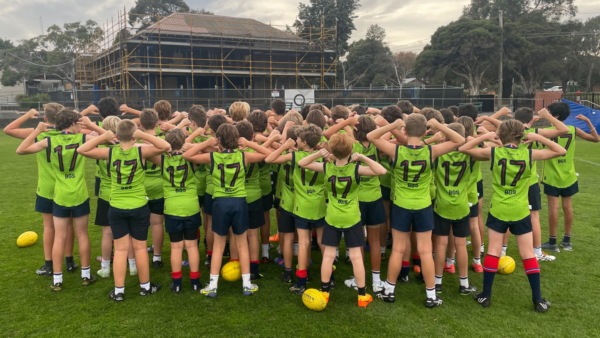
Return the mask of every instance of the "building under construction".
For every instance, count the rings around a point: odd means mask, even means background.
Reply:
[[[79,89],[116,90],[125,92],[133,90],[175,90],[208,89],[225,89],[252,92],[247,89],[283,89],[310,88],[333,89],[336,82],[336,27],[304,27],[295,32],[279,29],[252,19],[200,14],[176,13],[163,18],[123,13],[118,14],[118,19],[104,24],[102,36],[97,36],[80,50],[76,66]],[[148,22],[143,29],[140,22]]]

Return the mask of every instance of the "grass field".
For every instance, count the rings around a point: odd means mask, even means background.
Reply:
[[[600,262],[597,258],[597,245],[600,232],[600,215],[597,198],[600,185],[600,153],[598,145],[577,140],[576,162],[580,191],[573,199],[575,218],[573,241],[574,251],[558,253],[556,262],[541,263],[543,296],[552,302],[552,309],[545,315],[533,312],[529,285],[513,237],[509,244],[508,254],[518,262],[515,274],[496,276],[491,309],[483,309],[470,298],[458,295],[459,281],[457,274],[444,276],[444,306],[431,310],[424,307],[425,289],[410,273],[411,283],[396,287],[396,304],[389,304],[376,299],[367,309],[357,308],[357,293],[340,283],[353,273],[350,266],[340,262],[336,273],[339,286],[332,292],[330,303],[322,313],[313,312],[304,307],[300,298],[289,291],[277,278],[282,269],[274,263],[260,268],[265,277],[257,282],[260,291],[252,297],[241,296],[241,281],[230,283],[220,280],[218,299],[208,299],[189,290],[188,270],[184,267],[184,293],[175,296],[168,288],[170,281],[169,246],[167,241],[163,254],[165,265],[161,270],[151,270],[151,280],[163,284],[163,291],[148,297],[140,297],[137,277],[128,277],[126,283],[126,301],[118,304],[107,298],[113,286],[113,279],[101,279],[95,285],[85,288],[80,285],[80,272],[65,275],[64,292],[52,293],[49,288],[52,279],[36,276],[35,271],[43,262],[42,236],[33,247],[19,249],[15,239],[23,232],[32,230],[42,235],[42,217],[34,211],[37,170],[34,156],[19,156],[14,152],[20,142],[0,133],[0,174],[3,190],[0,196],[0,223],[2,230],[0,237],[0,336],[58,336],[62,337],[105,336],[293,336],[450,336],[473,337],[557,336],[566,337],[600,336],[600,326],[596,320],[600,310]],[[90,221],[89,230],[93,258],[100,254],[101,230]],[[320,253],[313,252],[312,280],[307,287],[319,288]],[[484,170],[485,194],[484,212],[486,216],[491,194],[489,170]],[[87,160],[88,191],[93,195],[94,161]],[[543,241],[547,240],[547,210],[541,212]],[[482,288],[482,275],[470,272],[470,283]],[[201,282],[208,282],[208,270],[201,263]],[[90,220],[94,220],[96,199],[92,197]],[[101,266],[95,260],[91,268],[94,275]],[[387,260],[382,266],[382,279],[386,276]],[[366,270],[370,272],[370,263],[366,258]],[[559,226],[559,241],[562,237],[562,226]],[[80,264],[76,248],[75,260]],[[368,273],[367,286],[372,282]],[[544,208],[548,205],[542,195]],[[202,245],[201,256],[205,253]]]

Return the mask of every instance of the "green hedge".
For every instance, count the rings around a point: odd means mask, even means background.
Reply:
[[[24,95],[20,95],[16,98],[19,103],[19,107],[24,110],[35,109],[40,109],[43,104],[50,102],[51,99],[49,95],[44,93],[39,93],[33,96]]]

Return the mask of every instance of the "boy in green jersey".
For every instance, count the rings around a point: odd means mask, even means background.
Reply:
[[[476,292],[477,288],[469,284],[468,277],[468,255],[466,245],[466,239],[470,234],[470,226],[469,219],[470,209],[468,199],[468,184],[472,172],[471,157],[455,150],[440,156],[435,163],[435,174],[437,185],[437,195],[434,204],[434,228],[433,232],[436,236],[434,246],[437,253],[435,257],[435,287],[438,294],[442,294],[442,279],[445,261],[445,255],[448,245],[450,231],[452,231],[457,263],[458,264],[460,281],[459,294],[466,295]],[[459,123],[451,123],[447,127],[463,137],[466,129]]]
[[[111,188],[110,205],[108,217],[114,240],[115,251],[113,265],[115,287],[108,296],[116,302],[124,301],[124,287],[129,247],[133,246],[140,285],[140,295],[145,296],[157,292],[162,286],[150,282],[149,263],[146,247],[148,231],[150,224],[150,214],[144,185],[146,160],[167,151],[170,147],[168,143],[161,139],[138,130],[134,122],[127,120],[121,120],[117,126],[116,136],[120,143],[118,147],[106,148],[97,148],[101,144],[106,144],[113,141],[115,135],[110,131],[79,148],[78,153],[87,157],[98,160],[106,160],[111,180]],[[137,144],[140,139],[150,144]]]
[[[353,140],[348,134],[334,134],[329,142],[333,157],[330,162],[325,163],[317,160],[329,157],[329,152],[325,149],[305,157],[298,162],[299,166],[305,169],[324,174],[324,182],[329,198],[323,233],[322,242],[324,249],[321,271],[322,290],[328,302],[331,286],[331,276],[338,246],[343,234],[346,245],[349,249],[358,291],[358,303],[359,307],[365,307],[372,302],[372,296],[366,293],[365,269],[361,249],[365,244],[358,199],[361,176],[377,176],[385,174],[385,170],[380,164],[365,156],[357,153],[352,154]],[[366,162],[367,166],[359,165]]]
[[[145,167],[145,177],[144,184],[148,201],[148,206],[150,210],[150,220],[152,236],[152,246],[147,250],[153,252],[152,265],[155,268],[160,268],[163,266],[161,254],[164,241],[164,231],[163,227],[164,217],[164,198],[161,168],[157,164],[152,163]],[[155,134],[155,130],[160,129],[159,124],[160,119],[158,113],[153,109],[143,109],[140,116],[141,131],[147,134],[160,138],[164,140],[165,133]],[[170,113],[170,104],[169,106],[169,115]]]
[[[50,159],[51,168],[55,175],[55,185],[52,211],[55,234],[52,250],[53,264],[53,282],[51,289],[56,292],[61,291],[63,283],[62,268],[62,262],[68,229],[71,225],[71,218],[77,234],[82,266],[82,286],[92,285],[97,279],[90,274],[90,246],[87,228],[90,210],[89,203],[89,197],[85,180],[85,158],[78,156],[77,149],[86,142],[86,135],[81,133],[81,123],[100,134],[105,133],[103,129],[98,127],[87,118],[73,111],[63,109],[56,117],[56,128],[60,133],[32,143],[39,135],[47,130],[48,124],[40,123],[37,129],[25,139],[16,151],[19,155],[37,153],[45,150]],[[93,139],[90,135],[87,139]]]
[[[248,296],[259,290],[257,286],[251,283],[247,232],[249,224],[245,185],[244,179],[248,171],[248,165],[261,162],[270,153],[267,149],[240,137],[236,128],[232,125],[224,124],[217,129],[215,136],[202,143],[195,145],[184,153],[183,158],[187,161],[199,164],[210,164],[210,174],[213,180],[214,191],[213,216],[212,230],[215,236],[209,285],[201,290],[202,295],[212,298],[217,297],[218,278],[221,266],[221,261],[227,235],[232,228],[239,254],[243,283],[243,294]],[[218,145],[220,152],[198,153],[208,147],[213,147]],[[238,151],[241,146],[253,149],[255,153]]]
[[[280,235],[280,248],[282,252],[285,271],[280,275],[280,279],[287,284],[292,284],[292,270],[294,235],[296,229],[295,225],[294,208],[294,182],[291,161],[294,148],[301,127],[296,125],[289,120],[286,124],[282,137],[285,141],[283,145],[266,157],[265,162],[268,164],[272,164],[278,167],[277,177],[278,181],[276,195],[279,201],[278,206],[279,211],[278,218],[278,232]]]
[[[591,133],[587,133],[579,128],[568,126],[569,132],[558,137],[551,139],[562,146],[567,150],[567,154],[559,158],[544,161],[542,176],[542,182],[544,185],[544,192],[547,196],[548,201],[549,219],[549,241],[542,244],[542,248],[550,251],[559,252],[558,244],[556,244],[558,223],[559,197],[561,199],[564,216],[564,237],[560,244],[563,249],[567,251],[572,251],[571,236],[573,221],[573,212],[571,199],[578,191],[577,175],[575,171],[573,158],[575,152],[576,136],[584,140],[592,142],[600,142],[600,138],[594,126],[588,118],[580,114],[576,118],[587,123]],[[564,121],[571,113],[569,104],[563,102],[558,102],[548,106],[551,115],[555,117],[560,121]]]
[[[182,286],[182,257],[184,246],[187,252],[190,271],[191,291],[201,291],[199,265],[200,259],[198,245],[198,230],[202,223],[197,195],[196,180],[194,166],[189,162],[183,159],[183,153],[181,149],[185,143],[185,134],[181,129],[175,128],[166,133],[165,139],[171,146],[171,152],[147,159],[161,168],[162,179],[165,199],[165,228],[171,243],[171,251],[172,283],[170,287],[173,293],[180,294]]]
[[[55,176],[51,166],[49,151],[36,153],[36,160],[38,168],[38,182],[36,192],[36,196],[35,211],[41,213],[43,218],[43,241],[45,262],[40,268],[36,270],[36,274],[45,277],[51,277],[53,265],[52,258],[52,251],[55,231],[52,214],[54,190],[55,186]],[[39,115],[38,111],[31,109],[30,111],[17,119],[4,128],[4,133],[15,138],[24,140],[29,135],[34,132],[34,128],[19,128],[23,123],[30,119],[37,119]],[[44,122],[48,124],[47,131],[39,135],[34,141],[38,142],[45,138],[59,134],[55,127],[56,115],[65,108],[57,103],[49,103],[44,105]],[[74,230],[72,226],[68,226],[67,239],[65,245],[66,270],[73,273],[78,266],[73,260],[74,238]]]
[[[265,223],[262,200],[262,195],[260,179],[260,164],[264,162],[252,163],[248,165],[245,180],[246,199],[248,206],[248,212],[249,226],[248,235],[250,262],[251,280],[257,280],[263,277],[259,270],[259,230]],[[252,124],[246,121],[236,123],[236,128],[240,137],[252,142],[254,141],[254,130]],[[271,144],[280,137],[277,131],[273,138],[269,138],[266,142],[261,145],[268,150]],[[245,153],[254,153],[255,151],[250,148],[244,148],[239,150]]]
[[[395,283],[400,271],[402,259],[411,230],[415,232],[423,277],[427,288],[427,295],[426,306],[430,308],[442,305],[442,300],[436,297],[435,288],[435,274],[432,253],[431,232],[434,228],[433,216],[429,186],[432,174],[433,163],[436,158],[450,152],[464,142],[464,138],[432,118],[429,122],[422,114],[412,114],[407,117],[406,121],[398,120],[392,124],[369,133],[366,137],[379,149],[388,155],[393,162],[392,167],[394,173],[395,189],[391,214],[391,226],[394,238],[393,251],[390,257],[387,280],[384,284],[384,291],[377,296],[388,302],[395,302],[394,291]],[[432,146],[420,146],[422,137],[427,133],[427,127],[434,128],[444,133],[450,141]],[[394,145],[380,138],[390,131],[404,127],[403,133],[408,137],[407,146]]]
[[[566,154],[566,149],[540,135],[533,133],[526,134],[526,143],[539,142],[549,148],[545,150],[534,150],[519,146],[524,135],[524,126],[520,121],[510,120],[502,123],[496,132],[488,133],[466,143],[458,150],[478,160],[490,160],[493,179],[492,185],[494,192],[486,225],[488,229],[488,250],[484,263],[484,274],[483,291],[472,296],[482,307],[489,307],[491,303],[491,293],[494,277],[497,270],[502,247],[504,233],[509,229],[516,237],[519,250],[532,291],[532,295],[535,311],[546,312],[551,303],[541,297],[540,276],[540,269],[534,254],[531,219],[528,200],[529,182],[532,172],[532,161],[546,160]],[[500,140],[502,147],[482,148],[474,149],[476,145],[486,141],[494,141],[497,136]]]

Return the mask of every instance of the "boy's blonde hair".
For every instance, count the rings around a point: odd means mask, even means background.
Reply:
[[[496,132],[498,137],[504,145],[512,143],[518,145],[521,143],[524,136],[524,128],[523,124],[519,121],[512,119],[514,120],[509,120],[502,122],[502,123]]]
[[[231,118],[234,122],[239,122],[247,118],[250,112],[250,105],[245,102],[237,101],[233,103],[232,103],[230,107],[229,108],[229,114]]]
[[[302,126],[303,122],[303,121],[302,117],[300,113],[293,111],[291,111],[286,114],[282,120],[280,120],[277,129],[281,133],[282,133],[286,123],[290,121],[294,122],[296,126]]]
[[[231,150],[232,149],[236,149],[239,147],[238,143],[239,137],[239,133],[236,127],[232,125],[228,124],[222,124],[217,130],[215,135],[218,140],[220,145],[225,149]]]
[[[454,122],[455,123],[451,123],[447,126],[449,129],[454,131],[463,137],[465,137],[465,128],[462,124]]]
[[[48,103],[43,105],[43,107],[46,119],[49,124],[55,124],[56,122],[56,117],[61,110],[66,109],[61,105],[57,103]]]
[[[405,120],[405,131],[409,137],[422,137],[427,130],[427,120],[423,114],[412,114],[407,116]]]
[[[348,134],[344,133],[336,133],[331,137],[329,141],[329,145],[331,152],[337,159],[341,159],[349,157],[351,155],[353,148],[353,142],[352,138]]]
[[[116,134],[118,123],[122,120],[118,117],[113,115],[109,116],[108,116],[103,120],[102,124],[102,128],[108,131],[111,131]]]
[[[136,125],[133,121],[129,120],[123,120],[118,123],[116,131],[116,135],[120,142],[128,142],[132,140],[133,140],[133,135],[137,129]]]
[[[159,100],[161,101],[157,101],[154,105],[154,109],[157,113],[160,121],[166,121],[170,119],[172,114],[171,113],[171,105],[168,101],[164,100]]]
[[[471,117],[465,116],[461,116],[463,117],[458,118],[457,122],[461,124],[465,129],[465,137],[474,136],[475,136],[475,127],[474,122]]]
[[[442,114],[438,111],[432,108],[424,108],[421,112],[421,113],[427,120],[428,121],[432,119],[436,119],[439,123],[444,123],[444,119]]]

